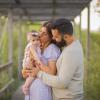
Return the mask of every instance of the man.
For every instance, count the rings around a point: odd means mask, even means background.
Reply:
[[[57,75],[51,75],[42,71],[36,71],[37,77],[41,79],[44,83],[52,87],[53,100],[83,100],[83,75],[84,71],[83,64],[83,53],[81,45],[79,41],[73,35],[73,27],[70,21],[65,19],[58,19],[53,22],[52,32],[53,38],[59,44],[61,44],[61,42],[65,41],[66,45],[65,45],[63,50],[57,61],[56,65],[57,67]]]

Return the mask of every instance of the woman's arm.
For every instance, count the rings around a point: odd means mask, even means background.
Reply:
[[[55,75],[56,73],[56,61],[48,61],[48,65],[44,65],[43,63],[40,63],[39,68],[43,71],[49,74]]]
[[[43,64],[39,59],[35,51],[31,48],[30,47],[32,55],[35,57],[36,62],[39,66],[40,69],[45,72],[49,74],[55,75],[56,73],[56,60],[52,60],[48,61],[48,65]]]

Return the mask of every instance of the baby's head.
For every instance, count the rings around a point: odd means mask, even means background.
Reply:
[[[27,33],[27,38],[28,42],[38,41],[39,39],[39,33],[36,31],[32,30],[31,32]]]

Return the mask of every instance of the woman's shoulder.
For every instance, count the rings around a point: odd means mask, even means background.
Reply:
[[[47,52],[49,52],[49,54],[60,54],[60,48],[55,45],[56,44],[51,43],[48,47]]]
[[[52,50],[54,49],[55,50],[60,50],[60,48],[53,43],[51,43],[48,48]]]
[[[49,48],[45,50],[47,51],[44,52],[45,57],[50,58],[57,58],[60,54],[60,50],[56,45],[52,43],[53,44],[51,44],[47,47]]]

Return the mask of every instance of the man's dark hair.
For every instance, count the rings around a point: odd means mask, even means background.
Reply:
[[[59,18],[61,19],[54,20],[52,24],[52,29],[56,29],[62,34],[74,35],[73,34],[73,28],[72,23],[68,20],[64,18]]]

